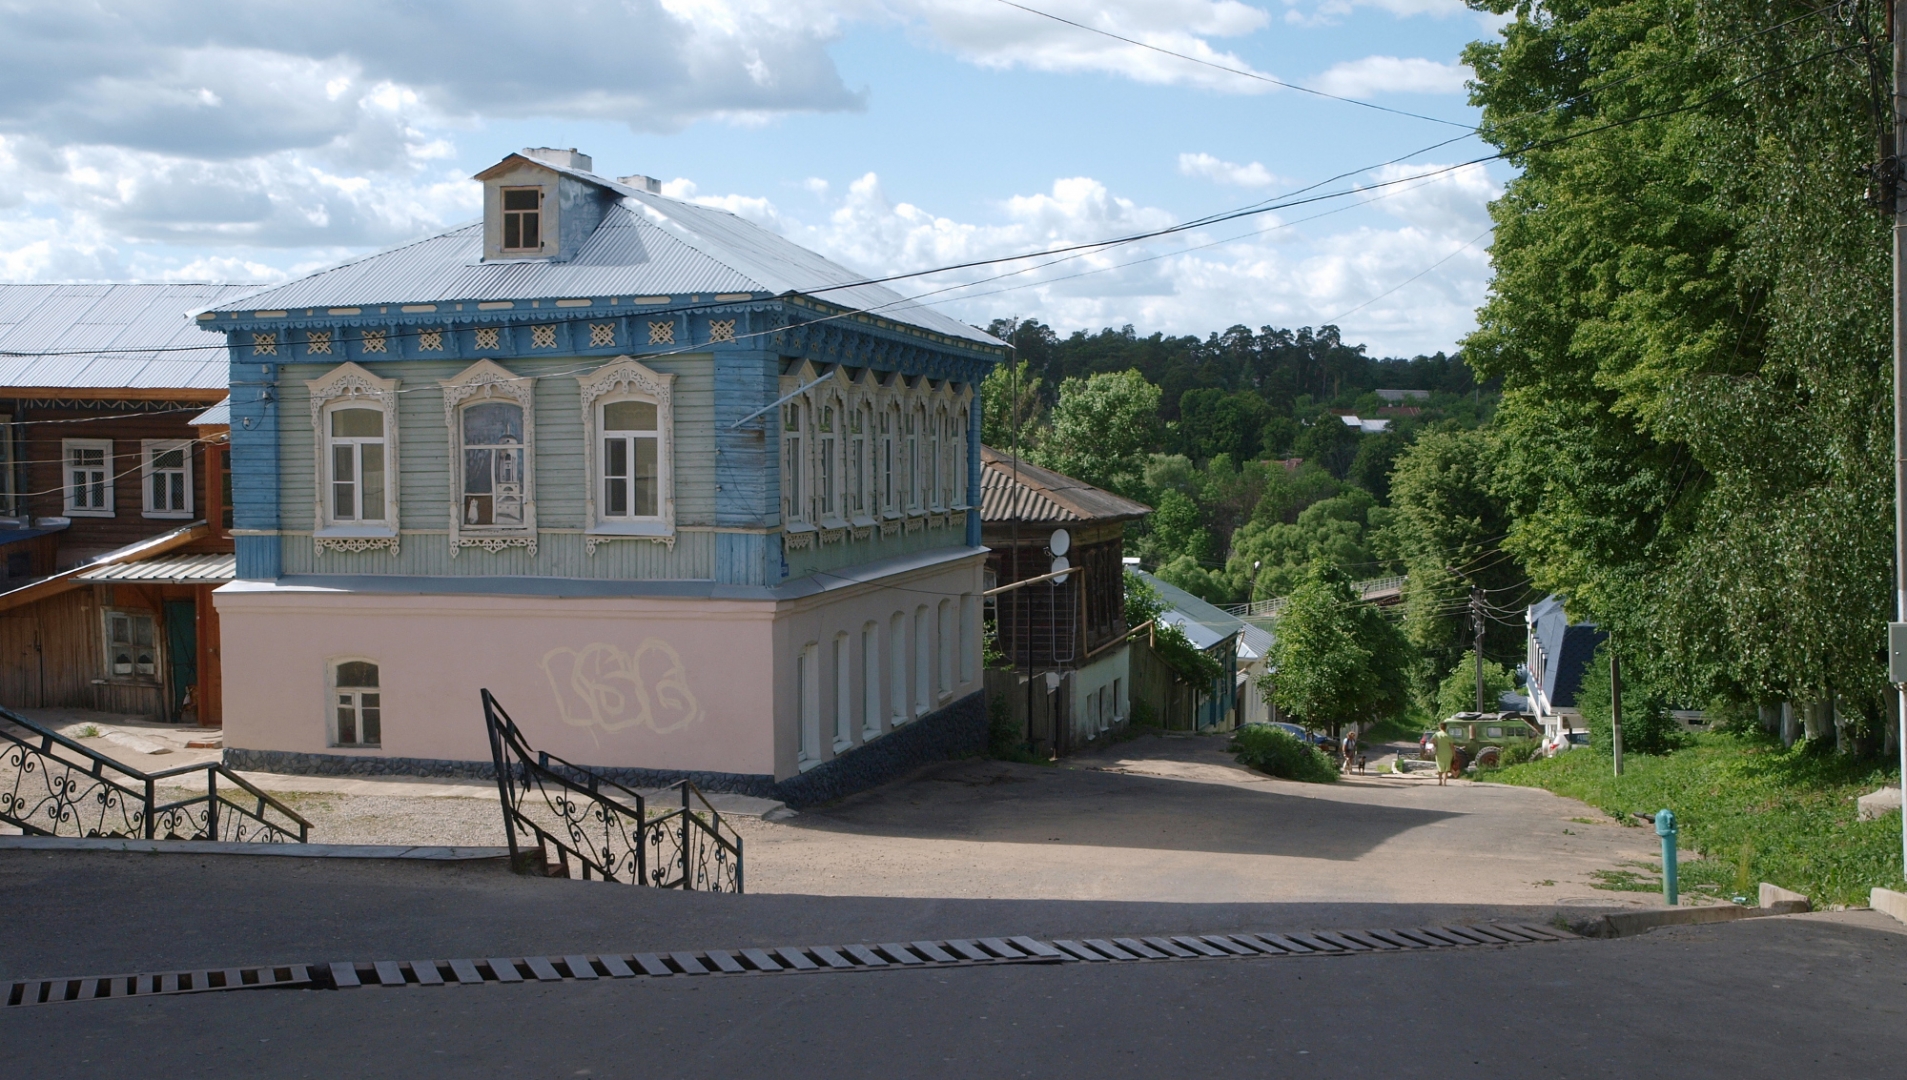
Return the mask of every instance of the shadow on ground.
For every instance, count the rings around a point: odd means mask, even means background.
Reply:
[[[973,759],[928,767],[905,780],[805,812],[788,822],[790,827],[865,835],[1031,844],[1052,844],[1353,860],[1404,832],[1460,815],[1443,811],[1312,798],[1282,793],[1273,783],[1250,783],[1251,775],[1237,769],[1243,782],[1208,782],[1088,768],[1055,768]]]

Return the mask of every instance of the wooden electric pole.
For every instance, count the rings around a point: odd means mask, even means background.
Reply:
[[[1899,151],[1907,142],[1907,88],[1903,88],[1903,70],[1907,68],[1907,34],[1901,33],[1900,22],[1907,17],[1907,0],[1893,0],[1887,21],[1892,57],[1893,129],[1881,163],[1886,191],[1893,199],[1892,255],[1893,259],[1893,364],[1894,386],[1897,622],[1907,623],[1907,198],[1902,190]],[[1899,733],[1897,739],[1902,765],[1903,798],[1907,800],[1907,691],[1903,691],[1896,676]],[[1903,857],[1907,860],[1907,829],[1903,829]]]
[[[1486,710],[1483,662],[1483,648],[1485,624],[1482,602],[1483,593],[1480,587],[1473,586],[1471,593],[1471,605],[1473,620],[1473,634],[1474,640],[1473,653],[1475,660],[1475,711],[1480,713],[1491,710]]]

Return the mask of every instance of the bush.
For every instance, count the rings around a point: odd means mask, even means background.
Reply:
[[[1541,745],[1538,740],[1530,738],[1507,739],[1502,746],[1498,757],[1497,766],[1501,768],[1522,764],[1536,759]]]
[[[988,756],[996,758],[1015,759],[1024,752],[1025,739],[1021,726],[1012,715],[1011,708],[1004,694],[996,694],[991,697],[988,704]]]
[[[1475,710],[1475,652],[1466,652],[1464,657],[1448,674],[1439,685],[1437,693],[1437,720],[1446,719],[1459,712]],[[1485,711],[1496,711],[1500,694],[1516,689],[1513,678],[1506,668],[1486,660],[1484,665]]]
[[[1252,725],[1239,730],[1232,740],[1231,749],[1236,759],[1243,765],[1276,777],[1315,783],[1335,782],[1338,778],[1338,768],[1323,751],[1298,739],[1285,730],[1267,725]]]
[[[1645,682],[1634,665],[1625,663],[1623,667],[1622,737],[1625,754],[1659,755],[1668,753],[1684,744],[1681,729],[1673,719],[1666,697]],[[1589,730],[1591,749],[1604,758],[1613,757],[1611,686],[1606,642],[1596,650],[1583,676],[1577,696],[1578,705]]]

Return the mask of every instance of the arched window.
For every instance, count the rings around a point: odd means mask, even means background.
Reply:
[[[315,441],[315,491],[314,540],[320,549],[334,545],[351,551],[371,546],[398,547],[398,515],[396,401],[399,380],[380,377],[354,363],[346,363],[307,383]]]
[[[332,740],[335,746],[376,747],[381,746],[381,693],[379,665],[369,660],[341,660],[332,665],[332,695],[334,706]]]
[[[904,507],[898,462],[904,448],[899,443],[901,422],[899,405],[890,404],[881,412],[881,427],[880,508],[883,513],[890,516],[898,514]]]
[[[816,410],[816,519],[825,522],[832,522],[840,518],[840,471],[838,467],[841,410],[837,399],[829,397],[822,399]]]
[[[782,457],[783,515],[785,523],[805,522],[808,518],[808,506],[804,481],[807,465],[804,449],[805,417],[806,411],[804,398],[798,398],[782,405]]]
[[[871,405],[861,401],[852,408],[848,437],[847,474],[847,491],[848,503],[844,511],[857,520],[867,521],[871,503],[869,446],[873,415]]]
[[[585,551],[593,552],[597,543],[619,536],[671,540],[674,530],[672,375],[658,373],[636,361],[623,358],[579,380],[584,413],[588,480]]]
[[[449,538],[453,557],[464,547],[481,547],[494,551],[509,546],[525,546],[533,556],[536,550],[533,380],[516,375],[492,361],[482,360],[442,383],[446,421],[450,434],[452,500]]]

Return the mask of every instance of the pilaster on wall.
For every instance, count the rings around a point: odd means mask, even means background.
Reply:
[[[968,457],[967,466],[969,474],[967,484],[968,502],[971,507],[966,516],[966,544],[970,547],[981,547],[982,528],[981,511],[983,475],[981,453],[984,403],[979,384],[975,384],[971,398],[968,429]]]
[[[775,353],[758,349],[715,349],[714,401],[716,460],[716,525],[732,527],[771,528],[779,523],[779,452],[774,436],[776,417],[772,412],[735,427],[738,420],[772,403],[779,394],[779,358]],[[778,537],[761,533],[722,533],[717,536],[716,580],[727,584],[772,585],[782,580]]]
[[[279,540],[276,533],[280,526],[279,485],[279,412],[276,390],[277,363],[255,361],[248,346],[234,345],[230,348],[230,414],[232,493],[237,577],[250,580],[271,580],[281,575]]]

